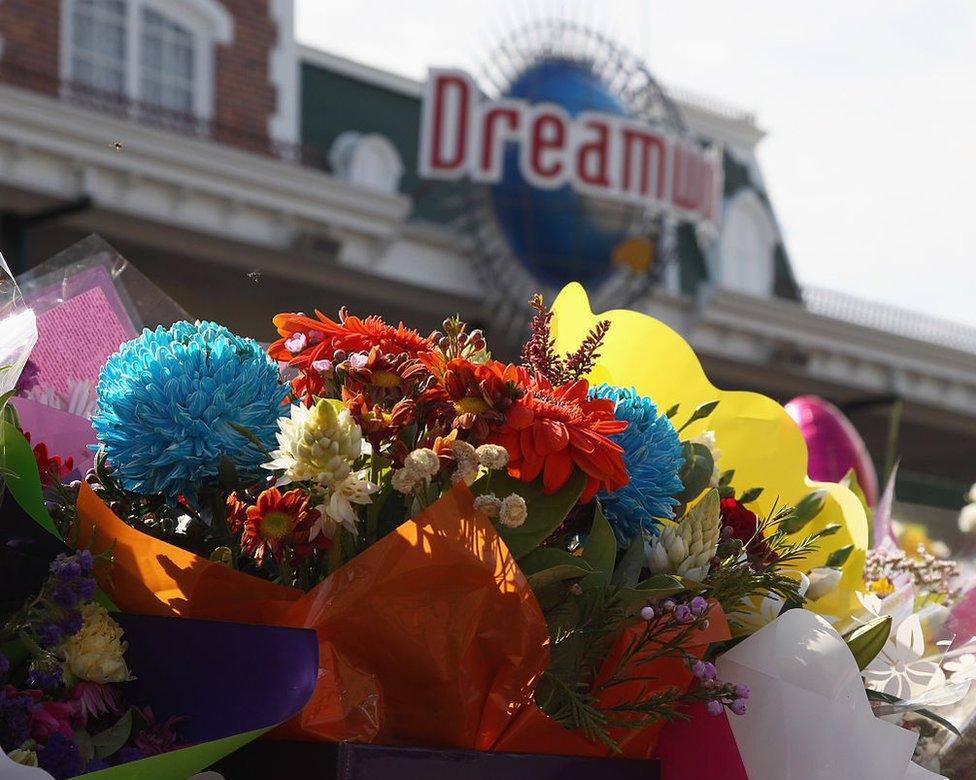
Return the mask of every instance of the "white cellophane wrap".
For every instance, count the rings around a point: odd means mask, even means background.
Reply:
[[[918,734],[875,717],[853,655],[837,631],[819,615],[804,609],[789,610],[720,657],[716,664],[721,680],[748,685],[751,691],[746,714],[728,718],[749,780],[835,780],[846,777],[861,780],[936,780],[941,777],[911,762]]]

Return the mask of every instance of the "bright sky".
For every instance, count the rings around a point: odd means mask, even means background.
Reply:
[[[562,0],[353,0],[348,3],[296,0],[296,29],[301,42],[418,79],[429,65],[476,67],[503,32],[528,20],[557,14],[590,24],[644,57],[660,80],[752,110],[769,135],[759,146],[760,161],[799,281],[832,288],[976,325],[976,3],[968,0],[821,0],[816,4],[760,0]]]

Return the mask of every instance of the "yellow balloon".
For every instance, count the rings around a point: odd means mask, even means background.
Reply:
[[[584,288],[576,282],[563,288],[553,305],[553,331],[558,353],[574,351],[600,319],[612,322],[589,380],[594,384],[603,383],[632,388],[653,400],[660,410],[680,403],[679,420],[686,419],[699,404],[715,400],[721,402],[706,420],[696,422],[683,431],[683,438],[692,438],[706,429],[715,431],[721,470],[735,469],[734,481],[737,488],[763,487],[763,493],[751,507],[762,516],[773,508],[792,505],[812,490],[823,487],[829,496],[820,514],[801,533],[811,533],[834,523],[841,527],[834,535],[821,539],[817,551],[794,565],[802,571],[825,564],[831,552],[852,544],[854,549],[843,567],[843,576],[837,589],[807,606],[817,612],[842,619],[858,607],[855,591],[864,589],[863,569],[868,540],[868,523],[862,506],[853,493],[839,484],[814,482],[807,478],[807,450],[801,432],[780,404],[758,393],[720,390],[709,382],[694,351],[680,335],[661,322],[645,314],[623,309],[593,314]]]

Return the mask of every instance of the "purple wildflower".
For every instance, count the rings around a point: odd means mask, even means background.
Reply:
[[[674,614],[675,619],[680,623],[690,623],[693,619],[692,613],[687,605],[682,604],[675,607]]]
[[[57,623],[49,622],[44,622],[37,627],[35,633],[38,643],[43,648],[48,649],[56,646],[62,640],[62,629]]]
[[[91,572],[93,567],[93,559],[91,551],[86,549],[84,549],[77,552],[74,557],[81,568],[81,573],[88,576]]]
[[[655,612],[652,606],[646,606],[641,609],[640,614],[641,619],[648,621],[653,620],[655,616]]]
[[[750,690],[748,686],[744,684],[737,684],[735,687],[735,693],[738,698],[743,699],[748,699],[750,695]]]
[[[743,699],[737,699],[733,701],[731,707],[732,711],[737,715],[741,715],[745,714],[747,707],[747,702]]]
[[[62,608],[69,611],[74,609],[78,603],[78,595],[70,583],[62,582],[55,587],[52,596],[53,601]]]
[[[29,693],[17,691],[11,684],[0,687],[0,748],[7,752],[17,748],[29,737],[30,729],[30,720],[34,705],[34,699]]]
[[[93,599],[97,590],[97,582],[93,579],[89,577],[84,577],[76,582],[75,587],[76,591],[81,599],[84,601],[89,601]]]
[[[693,615],[697,617],[702,615],[707,609],[708,605],[706,599],[701,596],[695,596],[690,603],[690,609]]]
[[[63,681],[63,670],[59,663],[52,661],[50,662],[36,662],[32,663],[29,669],[26,681],[28,687],[41,690],[46,690],[60,685]]]
[[[723,706],[720,702],[715,700],[712,700],[707,703],[706,708],[709,715],[716,716],[721,714],[723,710]]]
[[[50,565],[50,571],[62,582],[68,582],[82,575],[82,567],[81,563],[76,556],[68,556],[60,553]]]
[[[77,611],[72,611],[65,616],[58,624],[64,636],[72,636],[82,629],[83,619],[81,613]]]
[[[57,780],[73,777],[81,773],[84,763],[76,743],[59,732],[55,732],[49,738],[46,743],[38,752],[38,765],[53,776]]]

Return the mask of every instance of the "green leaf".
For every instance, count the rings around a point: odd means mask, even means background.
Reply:
[[[83,729],[75,729],[74,732],[75,741],[82,759],[86,763],[94,757],[95,752],[91,736],[88,732]]]
[[[123,714],[114,725],[92,737],[92,742],[95,752],[98,757],[104,758],[112,755],[125,745],[131,734],[133,726],[132,709]]]
[[[59,539],[61,538],[45,506],[39,474],[31,447],[24,436],[14,426],[7,422],[1,422],[0,427],[0,466],[13,474],[5,480],[5,486],[20,506],[41,526]]]
[[[717,489],[721,498],[734,498],[734,489],[728,485],[720,486]]]
[[[231,421],[226,422],[235,431],[243,436],[249,441],[264,455],[270,458],[271,453],[265,445],[257,435],[247,427],[238,423]]]
[[[827,524],[819,533],[820,537],[830,536],[836,534],[840,530],[842,526],[838,524]]]
[[[527,577],[529,583],[533,589],[545,587],[556,582],[584,577],[592,573],[592,569],[588,566],[584,566],[575,564],[561,564],[528,576]]]
[[[754,487],[744,491],[739,499],[740,503],[745,504],[752,502],[759,498],[763,491],[763,487]]]
[[[582,558],[566,551],[554,548],[536,548],[519,560],[519,566],[526,575],[530,583],[534,589],[539,589],[555,582],[584,576],[593,572],[591,566]]]
[[[735,473],[735,469],[729,469],[724,471],[720,474],[719,481],[719,486],[725,486],[730,485]]]
[[[715,400],[706,402],[699,405],[690,417],[679,430],[679,433],[694,422],[708,417],[719,404],[719,400]]]
[[[678,474],[684,489],[675,496],[681,504],[687,504],[698,496],[710,483],[714,468],[714,464],[711,452],[706,445],[686,441],[683,445],[683,454],[684,462]]]
[[[609,583],[614,570],[617,547],[616,539],[599,503],[597,505],[592,526],[584,547],[583,559],[590,565],[595,572],[605,577],[605,582]]]
[[[685,589],[684,581],[679,577],[675,575],[663,574],[656,574],[638,583],[636,589],[646,594],[663,595],[670,595]]]
[[[679,410],[680,404],[676,403],[665,412],[665,416],[669,419],[671,419],[676,415]]]
[[[525,522],[517,528],[508,528],[496,523],[496,529],[516,558],[520,558],[536,548],[558,528],[579,499],[586,481],[586,474],[576,469],[565,485],[554,493],[544,494],[541,477],[531,482],[523,482],[504,473],[490,472],[474,482],[470,488],[475,495],[493,493],[501,499],[515,492],[527,502],[527,516]]]
[[[637,534],[633,538],[624,555],[616,567],[611,581],[612,585],[623,587],[633,587],[637,585],[641,571],[644,566],[644,540],[642,534]]]
[[[826,490],[818,489],[807,494],[796,504],[791,513],[780,522],[780,528],[788,534],[795,534],[804,528],[823,508],[828,494]]]
[[[840,568],[846,563],[854,549],[854,545],[852,544],[840,548],[832,552],[828,558],[826,564],[827,567]]]
[[[858,665],[858,669],[862,670],[880,653],[891,633],[892,616],[883,616],[857,627],[846,633],[843,637]]]

